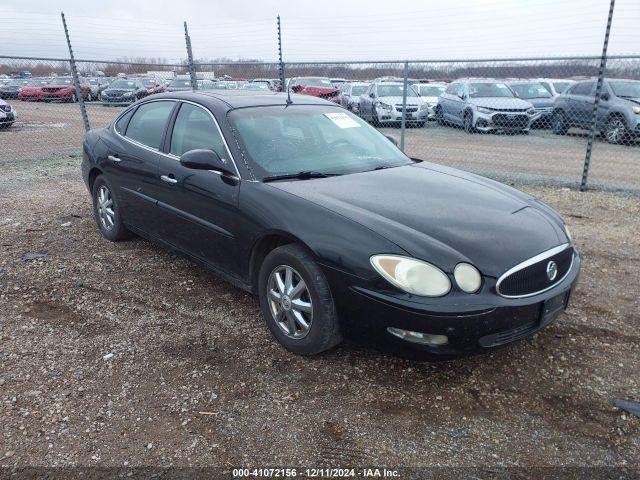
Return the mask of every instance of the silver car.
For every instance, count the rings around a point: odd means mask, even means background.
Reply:
[[[528,132],[532,124],[539,116],[532,104],[515,96],[513,91],[502,81],[490,79],[459,79],[450,84],[440,98],[436,110],[436,119],[442,124],[451,124],[461,126],[470,134],[476,131],[487,132],[493,131],[522,132]]]
[[[360,97],[358,114],[364,119],[376,125],[398,124],[402,121],[403,111],[403,96],[404,84],[400,82],[383,82],[372,83],[366,91]],[[407,85],[406,106],[405,122],[423,127],[428,117],[428,106],[411,85]]]
[[[445,91],[447,87],[447,83],[428,82],[430,83],[422,83],[414,84],[413,86],[428,106],[429,115],[428,116],[429,120],[435,119],[435,109],[438,103],[440,97]]]
[[[11,105],[7,104],[4,100],[0,99],[0,129],[7,128],[13,124],[17,118],[17,114]]]
[[[359,110],[360,96],[365,93],[370,84],[365,82],[353,82],[349,83],[345,83],[340,86],[339,102],[345,108],[357,114]]]

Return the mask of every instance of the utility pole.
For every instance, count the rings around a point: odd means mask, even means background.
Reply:
[[[80,84],[73,52],[68,29],[64,13],[61,11],[61,16],[65,34],[70,57],[70,66],[75,89],[75,95],[78,101],[80,108],[85,131],[90,131],[90,126],[89,121]]]

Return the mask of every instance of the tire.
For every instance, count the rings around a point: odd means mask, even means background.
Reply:
[[[463,123],[463,127],[466,133],[471,134],[475,133],[475,129],[473,126],[473,114],[467,112],[464,114]]]
[[[565,113],[560,111],[554,113],[552,123],[552,130],[554,134],[559,135],[564,135],[568,132],[569,128],[568,122]]]
[[[435,117],[436,121],[439,125],[444,126],[446,125],[446,122],[444,118],[444,114],[441,105],[437,105],[435,111]]]
[[[337,313],[328,283],[322,271],[308,251],[300,245],[290,244],[276,248],[267,255],[262,264],[258,278],[258,291],[261,309],[268,328],[279,343],[288,350],[298,355],[314,355],[338,345],[342,340]],[[305,289],[298,297],[282,295],[283,286],[289,293],[295,290],[303,280]],[[291,272],[290,286],[286,287],[287,269]],[[296,304],[310,309],[310,313],[295,308]],[[299,321],[300,317],[307,324],[308,329]],[[277,278],[281,280],[280,285]]]
[[[91,92],[89,92],[87,96],[87,99],[85,99],[89,102],[93,101],[93,96]]]
[[[614,115],[609,118],[606,123],[603,132],[603,134],[607,142],[614,144],[622,144],[628,142],[630,138],[630,135],[624,119],[617,115]]]
[[[423,128],[425,126],[426,122],[422,121],[418,122],[417,122],[416,126],[419,128]]]
[[[71,94],[70,101],[72,103],[76,103],[78,100],[75,92]]]
[[[94,182],[92,193],[94,217],[101,234],[108,240],[115,242],[128,239],[132,237],[131,232],[126,228],[122,222],[118,202],[112,192],[112,188],[103,175],[99,175]],[[111,203],[106,204],[106,197],[101,196],[106,192]],[[108,215],[108,210],[102,210],[108,208],[110,205],[112,213]],[[107,217],[110,217],[110,222]],[[104,205],[101,209],[102,204]]]

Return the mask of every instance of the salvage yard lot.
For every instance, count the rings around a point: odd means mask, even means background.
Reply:
[[[553,179],[576,185],[580,180],[585,157],[586,137],[585,132],[576,131],[566,136],[557,136],[546,130],[532,130],[529,135],[480,134],[470,135],[458,128],[442,127],[430,121],[425,128],[411,128],[406,130],[406,147],[409,155],[486,174],[490,176],[539,183]],[[49,158],[54,154],[73,154],[79,152],[84,132],[78,105],[67,103],[41,103],[12,101],[20,117],[11,129],[1,132],[0,163],[17,159]],[[589,179],[592,185],[640,192],[640,141],[627,145],[611,145],[598,138],[594,146]],[[121,107],[105,107],[96,102],[87,104],[90,123],[93,127],[105,125],[121,111]],[[399,138],[400,132],[398,128],[384,128],[384,132]]]
[[[485,356],[442,363],[417,362],[384,355],[352,339],[339,348],[313,359],[294,356],[277,345],[263,324],[256,299],[141,239],[115,244],[101,238],[92,219],[89,197],[80,178],[78,157],[38,161],[25,159],[1,163],[0,260],[0,447],[1,465],[125,465],[274,466],[428,465],[497,466],[586,465],[640,467],[640,420],[611,406],[615,399],[640,400],[640,299],[640,209],[638,198],[560,189],[525,187],[558,210],[568,223],[584,261],[582,276],[567,314],[533,338]],[[473,141],[533,141],[537,134],[525,137],[478,136]],[[24,260],[27,253],[47,254],[43,259]],[[461,131],[450,133],[469,142]],[[23,135],[19,126],[11,135]]]

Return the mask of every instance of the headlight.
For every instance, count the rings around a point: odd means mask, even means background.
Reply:
[[[572,237],[570,232],[568,228],[565,223],[564,227],[565,233],[569,241],[569,243],[572,243]]]
[[[489,114],[493,113],[493,110],[489,108],[483,107],[477,107],[478,112],[484,113],[485,114]]]
[[[392,106],[382,102],[378,102],[376,105],[376,107],[381,109],[384,110],[392,110]]]
[[[123,95],[123,96],[128,97],[134,96],[135,92],[125,92]]]
[[[632,106],[632,109],[633,113],[638,114],[640,114],[640,106]]]
[[[445,295],[451,290],[451,283],[447,275],[437,267],[426,262],[406,257],[394,255],[376,255],[371,258],[371,263],[375,270],[383,276],[388,281],[392,284],[405,292],[421,296],[436,297]]]
[[[467,293],[474,293],[478,291],[481,285],[482,279],[480,272],[472,265],[467,263],[459,263],[454,270],[454,277],[459,288]]]

